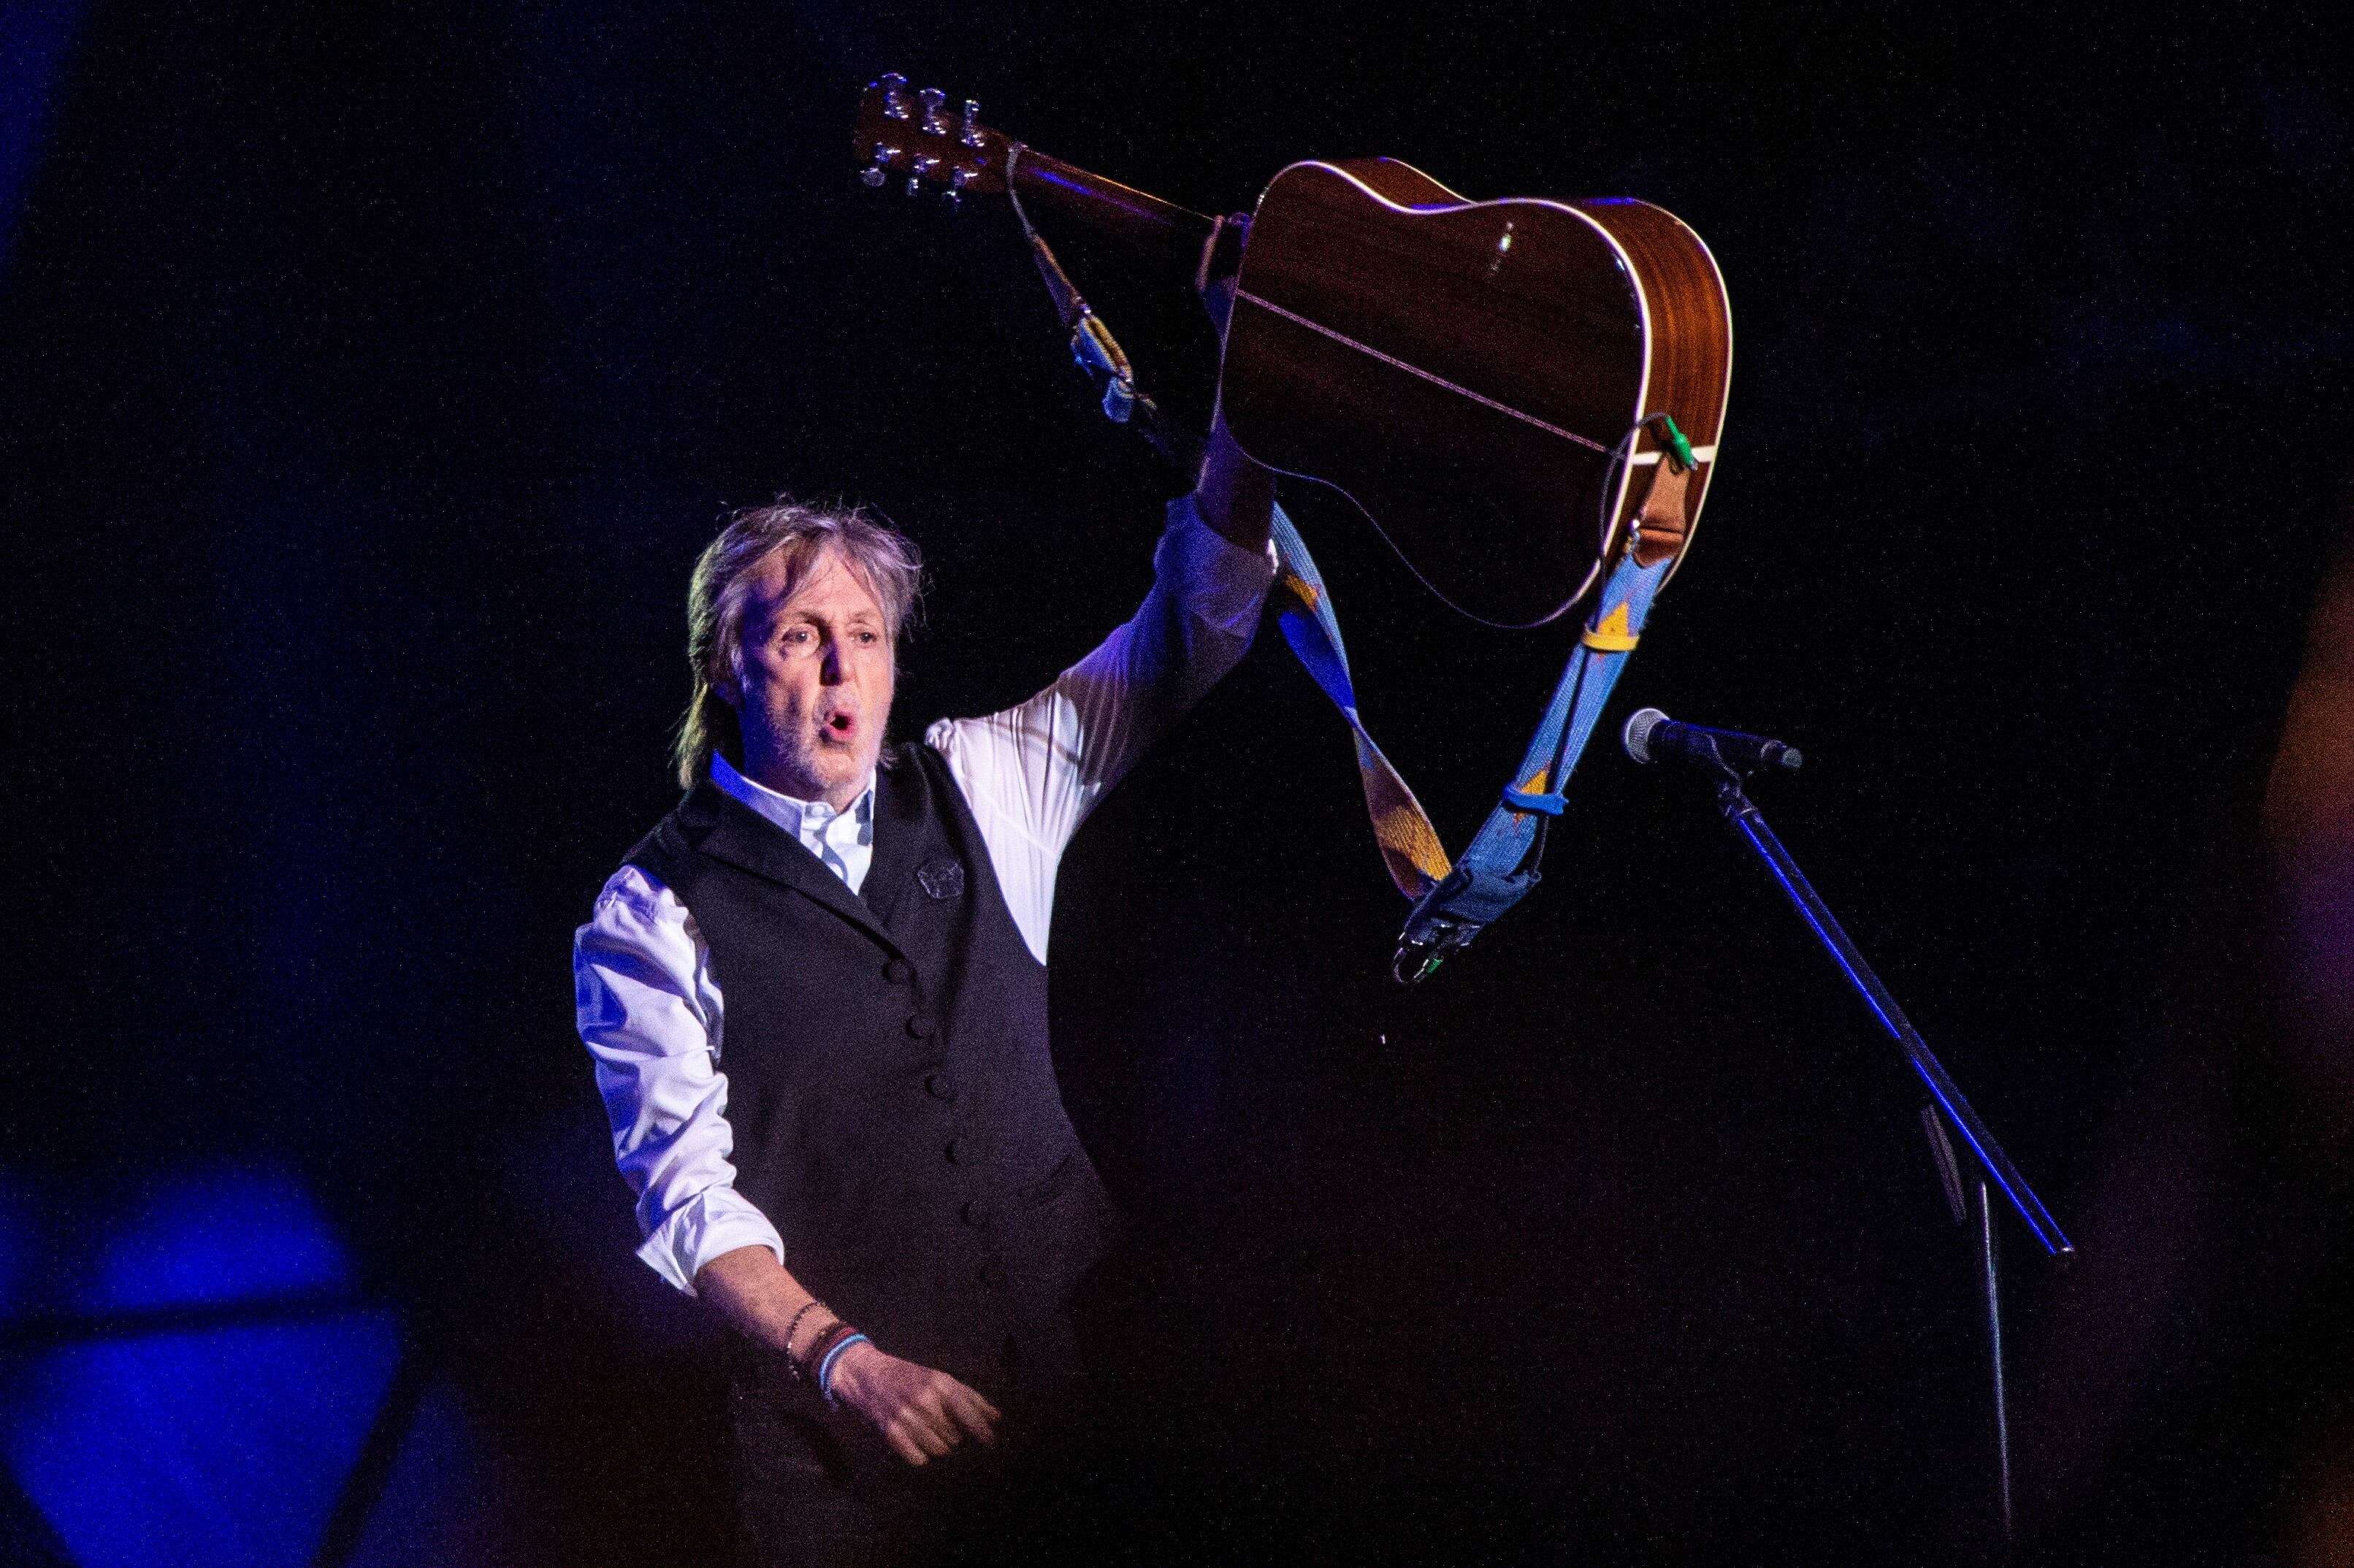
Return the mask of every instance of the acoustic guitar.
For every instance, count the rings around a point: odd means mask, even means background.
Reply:
[[[909,192],[1018,196],[1122,241],[1192,262],[1202,280],[1235,273],[1235,302],[1224,339],[1219,394],[1228,427],[1246,453],[1272,469],[1326,483],[1350,497],[1433,592],[1466,615],[1500,626],[1533,626],[1560,617],[1587,592],[1642,505],[1642,484],[1681,432],[1694,463],[1683,486],[1682,523],[1696,524],[1715,461],[1731,366],[1731,321],[1722,278],[1705,244],[1671,213],[1633,198],[1470,200],[1396,160],[1303,161],[1278,173],[1246,221],[1198,214],[1025,147],[981,122],[970,100],[951,114],[946,94],[888,75],[866,88],[857,114],[854,152],[871,186],[904,178]]]

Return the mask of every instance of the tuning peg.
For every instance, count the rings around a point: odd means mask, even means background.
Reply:
[[[938,158],[928,156],[918,156],[913,160],[907,187],[907,193],[911,196],[919,194],[925,180],[935,176],[940,165]]]
[[[907,96],[907,79],[899,73],[892,72],[884,75],[879,80],[885,93],[883,111],[887,118],[905,120],[911,117],[911,108]]]
[[[979,148],[985,144],[978,122],[980,106],[976,101],[967,99],[962,104],[962,123],[959,140],[966,146]]]
[[[861,172],[861,180],[869,187],[881,187],[885,182],[888,163],[898,155],[898,149],[878,141],[874,147],[871,165]]]
[[[943,90],[936,88],[927,88],[920,92],[924,111],[922,128],[925,133],[930,135],[946,135],[949,126],[943,111],[947,95]]]
[[[960,164],[951,168],[949,187],[945,194],[951,208],[960,207],[961,196],[976,176],[977,172],[970,166]]]

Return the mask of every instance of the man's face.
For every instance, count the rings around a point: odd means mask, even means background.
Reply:
[[[773,556],[753,575],[746,599],[735,679],[721,679],[715,689],[738,714],[748,777],[779,792],[845,809],[863,791],[875,766],[894,694],[894,653],[881,606],[835,551],[829,549],[788,599],[783,565]]]

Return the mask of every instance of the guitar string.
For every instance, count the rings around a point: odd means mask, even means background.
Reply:
[[[1503,403],[1372,346],[1249,291],[1237,289],[1236,297],[1398,369],[1470,399],[1485,407],[1586,448],[1598,454],[1609,455],[1610,450],[1603,444]]]

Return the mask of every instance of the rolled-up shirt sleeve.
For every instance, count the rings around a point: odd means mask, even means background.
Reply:
[[[1188,496],[1173,502],[1154,559],[1155,580],[1136,614],[1045,689],[1019,705],[980,718],[938,721],[925,738],[947,761],[972,810],[1018,928],[1035,958],[1044,962],[1059,856],[1091,810],[1166,728],[1241,661],[1250,645],[1274,571],[1272,554],[1238,547],[1209,528]]]
[[[734,1188],[731,1128],[726,1117],[727,1081],[719,1068],[721,999],[688,910],[671,890],[636,866],[623,866],[600,891],[589,921],[576,931],[574,960],[578,1031],[594,1060],[596,1081],[608,1113],[617,1165],[637,1195],[642,1258],[673,1286],[692,1296],[695,1272],[713,1257],[750,1245],[765,1245],[783,1261],[782,1243],[774,1224]]]

